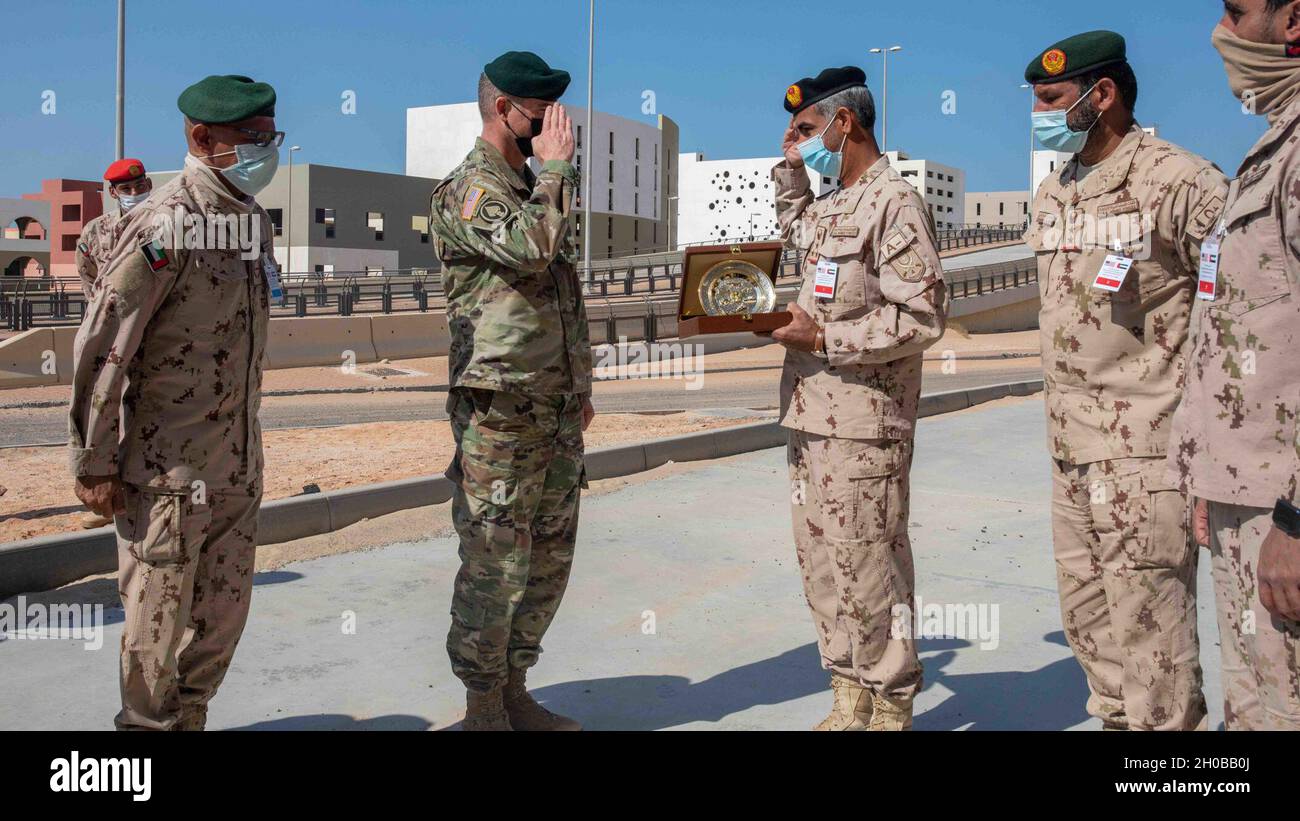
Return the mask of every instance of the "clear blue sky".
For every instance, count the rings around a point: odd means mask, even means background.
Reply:
[[[1229,91],[1209,34],[1223,10],[1220,0],[1104,0],[1058,5],[1027,0],[919,0],[897,3],[708,2],[704,0],[601,0],[597,7],[596,108],[641,119],[642,91],[654,90],[659,111],[680,123],[682,151],[701,151],[713,159],[775,155],[787,117],[780,104],[786,86],[827,66],[863,65],[880,102],[880,58],[866,53],[871,46],[901,44],[906,51],[890,59],[890,147],[966,169],[968,191],[1024,188],[1027,170],[1029,92],[1020,88],[1024,66],[1056,39],[1097,27],[1124,33],[1141,86],[1138,115],[1144,125],[1158,124],[1164,136],[1210,158],[1232,176],[1242,155],[1265,129],[1263,119],[1243,116]],[[126,151],[155,169],[179,168],[185,149],[175,99],[186,85],[210,73],[243,73],[272,83],[279,93],[278,124],[302,150],[295,160],[395,172],[405,170],[405,108],[471,100],[481,64],[507,49],[531,49],[574,75],[566,101],[585,105],[588,0],[457,2],[438,0],[224,0],[216,4],[179,0],[128,0]],[[98,178],[113,156],[115,4],[112,0],[44,0],[6,6],[0,42],[5,78],[0,87],[0,196],[18,196],[50,177]],[[344,90],[356,91],[357,115],[345,117],[339,109]],[[946,89],[957,93],[957,115],[940,112]],[[42,115],[42,93],[56,92],[57,114]]]

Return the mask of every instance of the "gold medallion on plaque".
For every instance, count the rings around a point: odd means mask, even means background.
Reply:
[[[698,292],[701,305],[708,316],[748,315],[769,313],[774,309],[776,302],[775,287],[766,273],[756,265],[742,260],[727,260],[714,265],[701,276]]]

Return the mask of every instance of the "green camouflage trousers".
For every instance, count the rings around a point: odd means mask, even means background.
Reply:
[[[541,640],[556,613],[566,587],[574,554],[581,488],[585,486],[582,428],[582,399],[577,395],[531,396],[472,388],[453,388],[447,406],[457,451],[447,475],[456,486],[452,500],[453,521],[460,538],[461,566],[455,580],[447,645],[453,671],[471,690],[488,691],[507,679],[509,667],[526,668],[535,664],[541,651]]]

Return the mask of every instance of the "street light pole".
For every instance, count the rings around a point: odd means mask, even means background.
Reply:
[[[293,185],[293,154],[302,148],[295,145],[289,148],[288,155],[289,162],[288,169],[288,192],[286,212],[284,218],[286,241],[286,258],[284,271],[288,275],[292,270],[292,213]]]
[[[1026,216],[1026,223],[1029,217],[1028,212],[1032,206],[1035,198],[1034,173],[1035,137],[1031,117],[1029,159],[1029,184],[1027,197]],[[1036,97],[1033,93],[1033,86],[1028,84],[1021,84],[1021,89],[1027,89],[1031,91],[1031,114]]]
[[[593,85],[594,63],[594,30],[595,0],[590,0],[589,15],[588,81],[587,94],[586,131],[584,172],[583,223],[584,257],[585,275],[590,279],[591,265],[591,238],[593,229],[591,219],[593,159],[595,140],[593,130],[594,98]]]
[[[890,47],[874,48],[870,49],[869,53],[882,55],[883,66],[882,83],[882,132],[881,149],[882,153],[887,153],[888,95],[888,59],[889,53],[902,51],[902,47],[897,45]]]
[[[676,243],[673,242],[672,226],[675,207],[674,203],[679,200],[679,196],[674,195],[667,198],[668,208],[667,219],[668,223],[667,240],[668,251],[670,252],[675,250]]]
[[[124,88],[125,82],[124,59],[125,37],[125,0],[118,0],[117,33],[116,97],[116,128],[115,158],[121,160],[124,156]]]

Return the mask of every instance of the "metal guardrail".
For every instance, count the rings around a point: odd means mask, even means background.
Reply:
[[[441,273],[427,269],[393,269],[378,271],[282,274],[284,297],[271,308],[274,316],[352,315],[358,313],[424,312],[439,309],[445,304]],[[641,298],[647,301],[673,302],[682,278],[682,250],[595,261],[589,269],[579,269],[588,301]],[[0,278],[0,327],[17,332],[36,327],[79,324],[84,317],[86,301],[79,278]],[[947,276],[956,299],[1037,281],[1031,259],[952,272]],[[941,251],[1019,240],[1020,229],[967,227],[937,231]],[[800,251],[784,249],[777,269],[777,284],[800,275]]]

